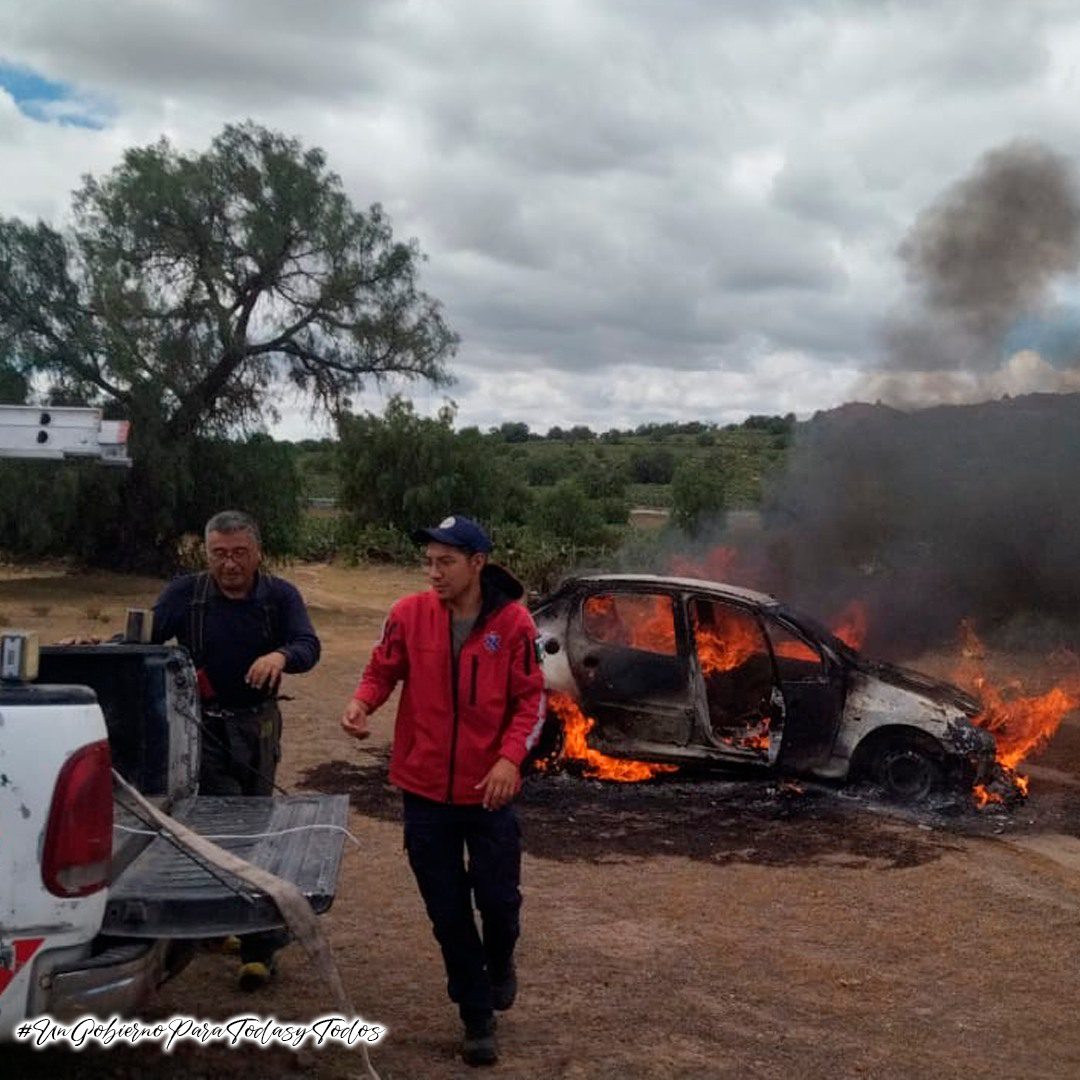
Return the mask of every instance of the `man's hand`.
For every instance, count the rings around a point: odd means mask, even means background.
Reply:
[[[359,740],[367,739],[371,733],[368,724],[369,707],[366,702],[353,698],[349,702],[345,709],[341,719],[341,726],[346,732]]]
[[[483,789],[483,804],[486,809],[497,810],[508,804],[520,789],[520,774],[518,766],[508,759],[501,757],[482,780],[476,785],[476,789]]]
[[[245,677],[245,681],[251,688],[276,690],[280,682],[286,661],[285,655],[279,651],[274,651],[257,658],[250,667]]]

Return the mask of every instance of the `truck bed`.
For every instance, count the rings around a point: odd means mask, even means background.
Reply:
[[[272,900],[229,873],[208,865],[163,836],[155,837],[111,884],[102,930],[111,936],[201,938],[247,933],[282,926],[282,921]],[[246,860],[298,885],[317,914],[328,910],[333,899],[345,836],[348,796],[304,795],[272,798],[194,796],[183,800],[171,809],[173,818]]]

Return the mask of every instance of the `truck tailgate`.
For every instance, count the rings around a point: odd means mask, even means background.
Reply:
[[[284,923],[271,899],[231,874],[208,864],[163,836],[157,836],[111,884],[102,931],[117,936],[196,938],[224,936],[280,927]],[[348,806],[348,796],[304,795],[266,798],[193,796],[181,801],[172,810],[173,818],[242,858],[296,884],[318,914],[329,908],[334,896],[344,841]]]

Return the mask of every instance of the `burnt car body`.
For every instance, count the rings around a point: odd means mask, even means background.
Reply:
[[[892,665],[869,661],[825,629],[767,595],[708,581],[648,575],[598,575],[571,578],[534,607],[548,691],[571,695],[594,722],[587,736],[588,746],[610,757],[676,765],[743,767],[838,780],[868,777],[897,799],[919,800],[947,783],[968,786],[991,779],[996,766],[993,735],[971,722],[981,705],[959,688]],[[549,752],[560,722],[551,716],[543,740]]]

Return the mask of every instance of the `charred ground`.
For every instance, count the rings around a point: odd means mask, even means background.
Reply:
[[[892,831],[864,812],[864,805],[826,788],[776,780],[723,780],[705,776],[663,777],[634,785],[586,779],[565,772],[528,777],[518,805],[529,854],[537,858],[567,863],[611,864],[667,855],[724,865],[736,862],[765,866],[801,866],[823,863],[852,866],[910,867],[938,857],[948,846],[948,839],[904,830]],[[349,795],[351,804],[359,813],[389,821],[400,821],[400,793],[387,785],[384,768],[333,762],[317,767],[298,783],[298,787]]]
[[[794,778],[758,777],[731,779],[707,773],[683,773],[630,784],[588,779],[568,770],[527,777],[518,804],[530,856],[562,863],[586,862],[600,865],[669,855],[723,866],[733,863],[780,867],[823,865],[901,869],[926,863],[960,847],[962,838],[1057,833],[1080,838],[1080,800],[1076,783],[1054,769],[1040,768],[1036,795],[1007,807],[976,808],[965,793],[943,793],[924,805],[902,806],[884,801],[872,786],[837,787]],[[297,789],[346,794],[357,813],[383,821],[401,822],[400,793],[387,782],[385,753],[371,753],[361,765],[337,759],[309,769],[296,783]],[[1070,729],[1068,743],[1080,740]]]

